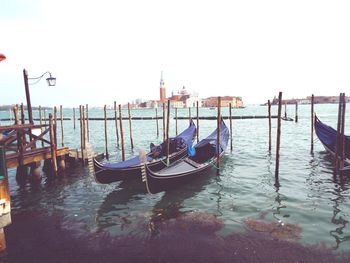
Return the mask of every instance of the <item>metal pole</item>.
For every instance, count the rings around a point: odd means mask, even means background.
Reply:
[[[28,72],[24,69],[23,68],[23,73],[25,89],[27,105],[28,115],[29,120],[30,124],[34,124],[32,113],[32,110],[30,96],[29,88],[28,77]]]

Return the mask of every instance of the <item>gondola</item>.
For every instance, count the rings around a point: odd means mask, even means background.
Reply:
[[[107,184],[114,182],[139,178],[141,179],[141,165],[139,156],[136,156],[127,160],[120,162],[102,164],[94,158],[95,179],[98,183]],[[188,146],[192,145],[192,142],[196,134],[196,126],[192,120],[188,128],[174,138],[170,138],[169,162],[171,163],[183,157],[187,154],[187,150]],[[147,155],[147,163],[156,171],[166,167],[167,142],[164,142],[156,146],[152,144],[150,145],[151,150]]]
[[[189,155],[158,171],[154,171],[151,166],[146,163],[143,170],[142,175],[143,180],[146,184],[147,191],[150,193],[156,193],[178,187],[208,172],[217,161],[217,129],[206,138],[202,140],[192,148],[195,150]],[[220,127],[220,156],[223,155],[226,149],[229,137],[229,131],[223,120],[221,120]]]
[[[335,154],[337,132],[335,129],[321,122],[317,116],[315,116],[315,121],[314,119],[315,127],[315,131],[317,136],[323,145],[327,152],[329,152],[334,158]],[[345,136],[345,163],[350,164],[350,136]]]
[[[294,121],[294,119],[290,117],[288,117],[284,116],[286,117],[281,117],[282,120],[287,121]]]

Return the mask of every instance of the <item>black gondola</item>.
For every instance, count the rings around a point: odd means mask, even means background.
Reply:
[[[103,164],[99,162],[94,158],[95,180],[99,183],[106,184],[118,181],[135,179],[141,177],[141,165],[139,155],[121,162],[109,163]],[[196,126],[192,120],[189,127],[181,133],[175,137],[170,139],[169,164],[187,155],[187,148],[192,145],[192,142],[196,134]],[[151,144],[151,151],[146,155],[149,166],[156,171],[166,167],[167,151],[167,143],[164,142],[157,146]]]
[[[194,154],[185,157],[160,170],[154,171],[151,166],[146,163],[145,168],[142,174],[143,181],[146,183],[147,191],[150,193],[155,193],[174,188],[182,185],[187,182],[204,174],[209,170],[210,170],[217,160],[217,129],[206,138],[202,140],[196,145],[194,147]],[[224,154],[229,138],[229,131],[223,120],[221,120],[220,129],[220,156]]]
[[[337,132],[335,129],[323,123],[319,120],[317,116],[315,116],[315,121],[314,119],[315,127],[315,131],[317,136],[323,145],[327,152],[329,152],[334,158],[335,154],[336,142]],[[345,136],[345,159],[344,161],[348,164],[350,164],[350,136]]]
[[[287,121],[294,121],[294,119],[290,117],[281,117],[282,120]]]

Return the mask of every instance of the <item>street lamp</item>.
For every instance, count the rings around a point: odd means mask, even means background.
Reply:
[[[37,83],[42,79],[44,75],[49,74],[49,77],[45,79],[47,80],[48,86],[55,86],[56,84],[56,78],[52,77],[51,73],[48,71],[42,74],[41,76],[33,78],[29,78],[28,76],[28,72],[24,69],[23,68],[23,73],[25,89],[26,94],[27,106],[29,122],[32,124],[34,124],[32,113],[32,109],[31,105],[29,89],[29,85],[33,85]],[[29,84],[28,80],[37,80],[34,82]]]

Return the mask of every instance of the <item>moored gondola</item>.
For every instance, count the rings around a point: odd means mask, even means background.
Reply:
[[[139,156],[136,156],[127,160],[120,162],[102,164],[94,158],[95,180],[99,183],[106,184],[118,181],[136,179],[141,177],[141,165]],[[196,134],[196,126],[192,120],[188,128],[174,138],[170,138],[169,157],[169,164],[187,155],[187,148],[192,145],[192,142]],[[151,144],[150,148],[151,148],[150,152],[146,155],[149,166],[156,171],[166,167],[167,151],[167,143],[164,142],[156,146]]]
[[[200,176],[205,174],[213,167],[217,160],[217,130],[215,130],[206,138],[200,141],[194,148],[193,154],[185,157],[160,170],[156,171],[147,163],[144,166],[142,177],[149,193],[155,193],[178,187]],[[229,138],[229,131],[223,120],[221,120],[220,127],[220,156],[224,154]]]
[[[321,122],[317,116],[315,116],[315,121],[314,119],[315,127],[315,131],[317,136],[323,145],[327,152],[329,152],[334,158],[335,154],[336,144],[337,131],[333,128]],[[350,164],[350,136],[345,136],[345,163]]]

